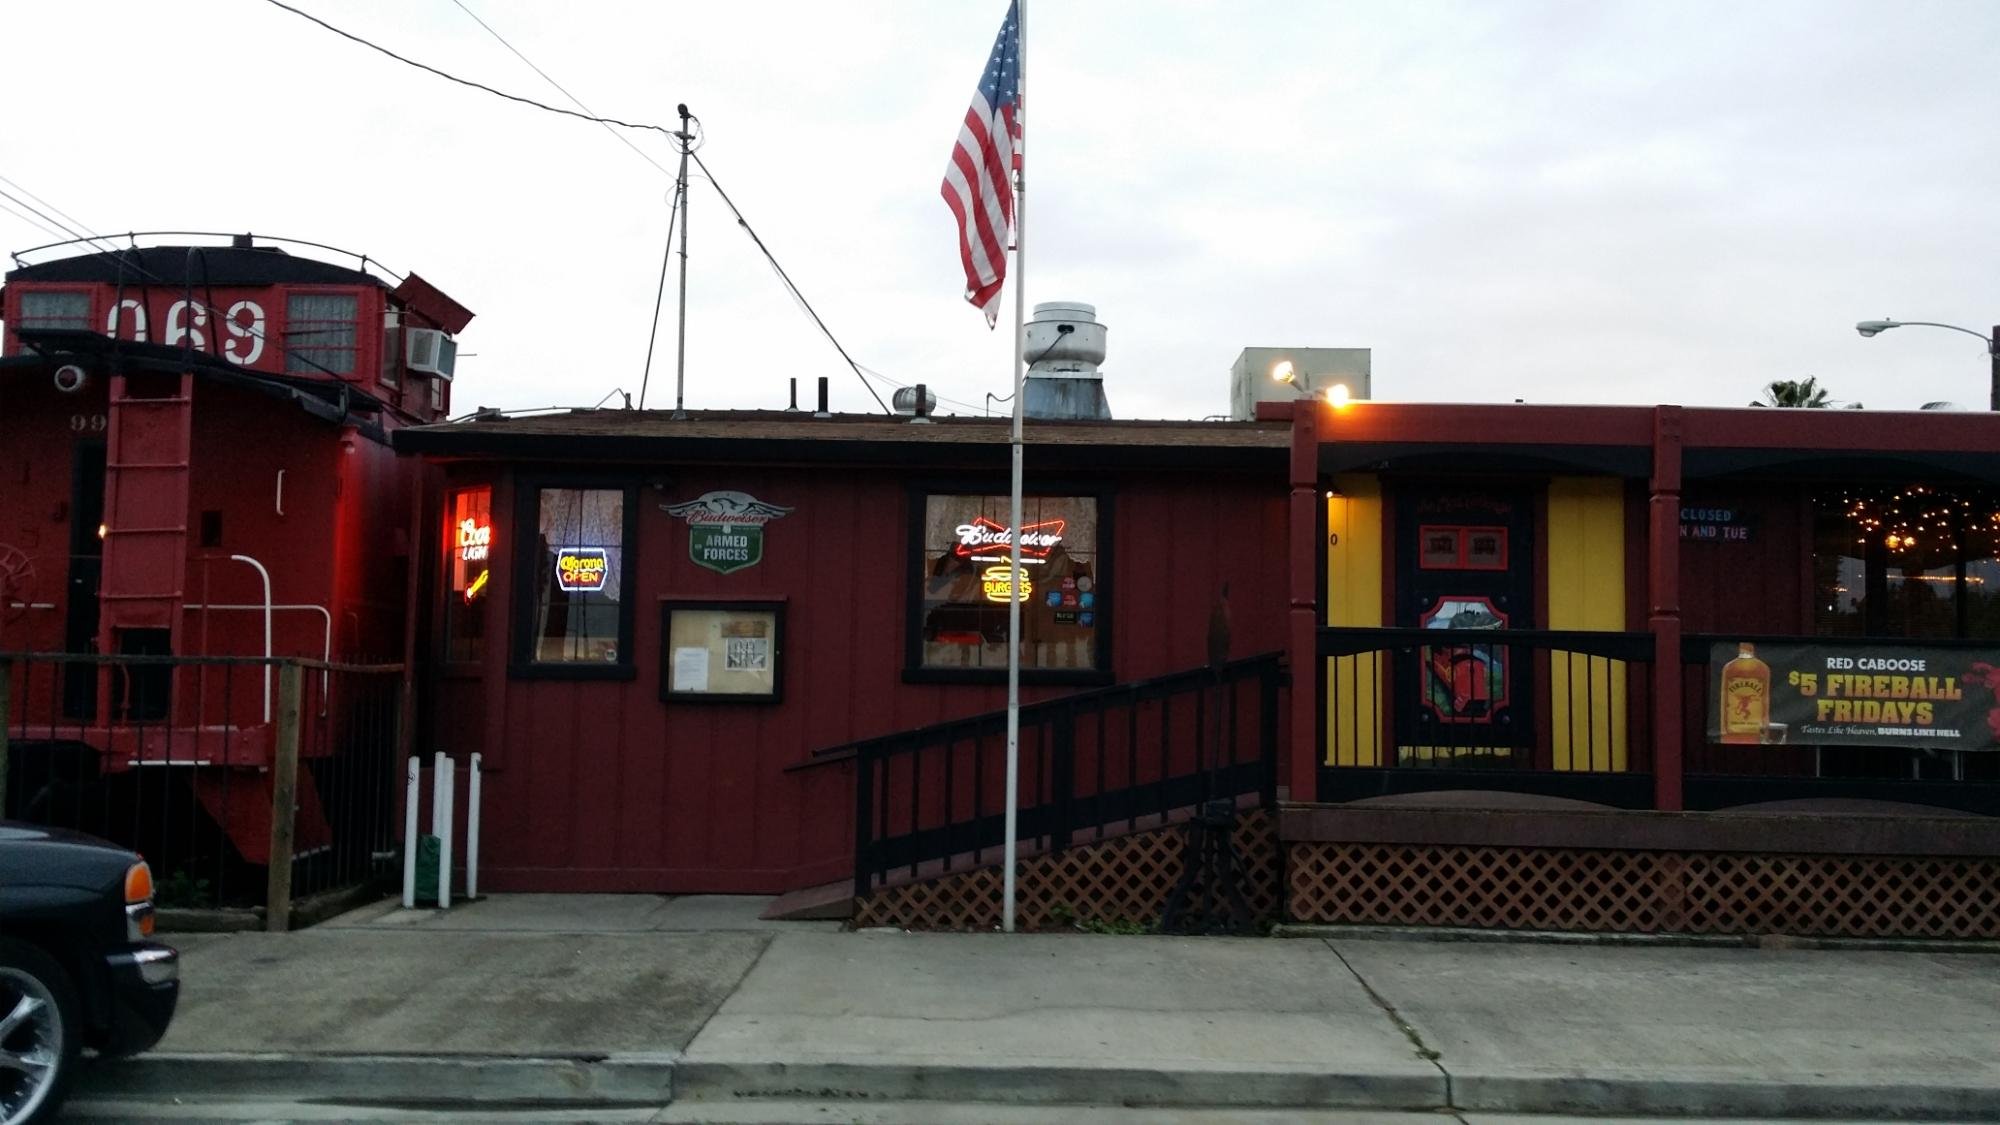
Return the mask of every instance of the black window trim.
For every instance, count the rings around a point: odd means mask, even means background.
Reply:
[[[638,676],[635,654],[635,606],[639,484],[627,475],[519,474],[515,481],[512,613],[512,640],[507,678],[516,680],[633,681]],[[589,490],[617,490],[624,494],[620,579],[619,660],[612,664],[533,660],[536,638],[532,636],[537,591],[533,579],[538,563],[534,543],[525,534],[525,527],[539,526],[540,493],[550,489]]]
[[[906,595],[903,682],[915,684],[1005,684],[1006,669],[926,668],[922,663],[923,590],[920,573],[928,561],[924,540],[926,499],[934,495],[1006,496],[1011,486],[1005,478],[980,477],[942,478],[909,485],[907,492],[907,536],[903,561]],[[1036,480],[1024,488],[1024,498],[1093,498],[1097,505],[1097,542],[1094,546],[1093,572],[1110,584],[1108,593],[1100,592],[1096,607],[1098,636],[1097,667],[1090,669],[1045,669],[1022,667],[1020,675],[1022,685],[1104,686],[1115,683],[1114,623],[1119,590],[1113,568],[1116,519],[1114,489],[1106,483],[1065,480]]]

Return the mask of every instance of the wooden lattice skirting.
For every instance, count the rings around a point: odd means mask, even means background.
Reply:
[[[1122,835],[1021,859],[1016,873],[1017,926],[1032,930],[1068,928],[1079,922],[1154,924],[1183,870],[1183,832],[1179,824]],[[995,865],[884,887],[857,899],[854,923],[857,927],[886,926],[920,930],[985,930],[999,927],[1002,914],[1002,872]],[[1277,918],[1280,888],[1275,819],[1268,810],[1250,809],[1241,814],[1235,836],[1237,854],[1244,865],[1238,882],[1252,912],[1260,921]]]
[[[1889,937],[2000,938],[2000,858],[1844,856],[1318,842],[1288,844],[1288,914],[1293,921],[1338,924],[1377,924],[1569,931]]]

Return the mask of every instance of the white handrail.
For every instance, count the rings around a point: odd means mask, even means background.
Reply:
[[[262,581],[264,592],[264,657],[267,662],[263,667],[263,721],[268,724],[271,719],[271,666],[268,662],[273,655],[273,606],[270,573],[262,563],[247,555],[236,554],[230,556],[231,560],[245,563],[257,569]]]

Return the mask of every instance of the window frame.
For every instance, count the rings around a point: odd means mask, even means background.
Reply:
[[[737,599],[662,598],[660,602],[659,667],[659,699],[666,704],[773,705],[783,703],[785,683],[787,598]],[[770,613],[773,619],[772,652],[772,691],[766,694],[675,691],[672,687],[672,620],[675,613],[682,611],[702,612],[733,611]]]
[[[15,316],[6,319],[6,329],[18,344],[21,329],[40,330],[51,328],[47,323],[27,324],[25,310],[21,307],[29,297],[52,296],[84,297],[86,308],[80,328],[68,330],[97,331],[99,303],[94,289],[87,286],[52,285],[48,286],[24,286],[12,302]]]
[[[928,562],[924,541],[927,500],[939,495],[1006,496],[1011,486],[1003,479],[997,488],[991,478],[947,478],[910,485],[907,491],[907,534],[904,546],[905,622],[902,682],[916,684],[1004,684],[1006,668],[934,668],[922,664],[924,599],[921,573]],[[1116,683],[1114,639],[1119,583],[1113,568],[1116,527],[1115,492],[1105,484],[1071,480],[1039,481],[1024,491],[1023,498],[1093,499],[1097,505],[1097,541],[1093,546],[1094,573],[1112,582],[1109,594],[1100,591],[1096,600],[1097,661],[1090,669],[1047,669],[1022,666],[1019,682],[1028,685],[1104,686]]]
[[[362,299],[365,290],[355,286],[290,285],[283,288],[285,310],[277,357],[279,370],[290,375],[320,376],[328,375],[347,382],[364,382],[368,379],[362,360],[371,334],[364,329],[369,304]],[[355,309],[352,323],[353,343],[346,346],[349,356],[349,367],[345,370],[336,369],[315,359],[308,361],[299,356],[304,370],[293,371],[291,366],[295,353],[304,353],[315,347],[325,348],[342,346],[302,342],[294,339],[294,321],[291,304],[294,297],[324,297],[347,296],[353,298]],[[333,323],[328,321],[304,321],[308,324]]]
[[[552,473],[519,475],[515,480],[513,516],[511,643],[509,647],[508,679],[516,680],[634,681],[638,676],[635,643],[639,485],[628,477]],[[618,618],[618,660],[613,663],[535,660],[538,637],[533,635],[539,589],[533,580],[539,562],[533,538],[524,534],[527,527],[540,527],[540,497],[545,490],[620,491],[624,496]]]
[[[436,603],[437,664],[446,671],[463,672],[483,666],[494,646],[500,642],[494,633],[510,613],[507,609],[495,610],[489,599],[484,633],[480,639],[480,654],[470,659],[453,658],[453,638],[451,634],[452,602],[456,593],[452,587],[452,548],[448,541],[440,555],[439,597]],[[487,517],[489,529],[496,538],[500,533],[497,516],[500,494],[496,480],[447,482],[442,493],[442,511],[448,536],[454,528],[455,501],[458,496],[483,490],[487,492]],[[487,561],[488,582],[492,584],[497,568],[510,564],[504,545],[498,552],[489,547]]]

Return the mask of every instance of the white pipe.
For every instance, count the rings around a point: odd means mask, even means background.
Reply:
[[[408,759],[406,773],[406,797],[403,866],[402,904],[405,909],[415,908],[415,881],[419,823],[420,759],[413,755]]]
[[[442,815],[440,823],[434,826],[440,840],[438,880],[438,904],[441,909],[449,909],[451,898],[450,886],[453,858],[453,806],[455,794],[454,773],[454,761],[440,752],[438,756],[437,775],[433,781],[441,803]]]
[[[273,657],[273,608],[271,582],[268,570],[262,563],[247,555],[236,554],[229,557],[234,561],[242,562],[254,567],[259,573],[264,588],[264,657],[267,663],[263,667],[263,721],[268,724],[271,720],[271,679],[272,667],[268,662]]]
[[[469,765],[466,848],[466,872],[464,897],[469,901],[477,898],[478,868],[480,853],[480,831],[482,768],[482,755],[478,751],[470,754]]]

